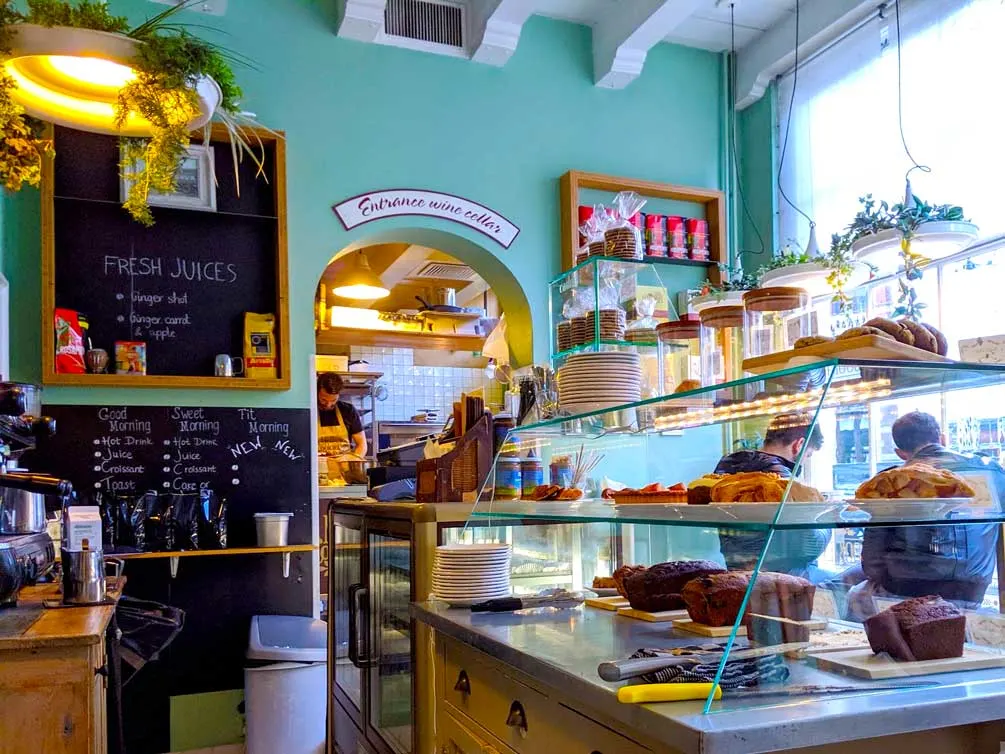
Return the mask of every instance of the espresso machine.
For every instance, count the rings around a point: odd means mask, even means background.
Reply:
[[[29,472],[18,467],[18,461],[24,452],[34,449],[39,441],[55,433],[55,420],[41,416],[40,388],[29,384],[0,381],[0,607],[15,604],[19,588],[33,584],[50,572],[55,562],[55,546],[47,531],[47,510],[59,511],[73,491],[70,482],[49,475]]]

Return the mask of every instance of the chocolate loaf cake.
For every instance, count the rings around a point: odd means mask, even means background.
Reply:
[[[864,628],[871,647],[874,653],[886,653],[895,659],[903,661],[930,660],[962,656],[966,629],[966,618],[960,609],[938,596],[925,596],[902,601],[864,621]]]
[[[710,626],[729,626],[735,622],[752,576],[751,572],[732,572],[698,577],[685,584],[682,594],[689,616],[695,622]],[[761,572],[757,578],[745,613],[799,621],[810,620],[816,588],[807,580],[786,574],[767,572]]]
[[[643,571],[629,574],[624,579],[625,594],[632,608],[649,612],[658,612],[668,610],[680,609],[685,606],[681,591],[688,582],[698,577],[725,572],[724,568],[713,562],[704,560],[676,561],[657,564]]]
[[[627,598],[627,593],[624,584],[625,580],[629,575],[642,572],[646,570],[646,566],[640,565],[624,565],[617,568],[611,576],[620,595]]]

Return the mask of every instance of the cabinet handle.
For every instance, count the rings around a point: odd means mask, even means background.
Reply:
[[[511,705],[506,721],[507,726],[516,728],[520,731],[522,735],[526,735],[528,730],[527,717],[524,709],[522,705],[518,700],[514,700]]]
[[[94,672],[96,676],[97,675],[103,676],[107,678],[109,674],[107,663],[99,667],[95,668]]]
[[[465,695],[471,694],[471,690],[469,678],[465,670],[462,669],[459,673],[457,680],[453,688],[453,690]]]

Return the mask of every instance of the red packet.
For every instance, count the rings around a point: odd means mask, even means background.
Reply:
[[[647,214],[645,217],[645,254],[649,256],[662,257],[667,257],[667,241],[666,216],[655,214]]]
[[[706,220],[700,219],[690,218],[686,220],[688,253],[689,252],[691,258],[696,260],[707,261],[710,256],[709,251],[708,224]]]
[[[672,258],[682,259],[687,258],[688,254],[687,245],[687,238],[684,218],[679,216],[668,216],[666,219],[667,233],[668,255]]]
[[[66,309],[56,308],[54,312],[55,344],[55,372],[63,374],[81,374],[86,372],[84,357],[85,352],[84,339],[84,332],[86,328],[86,322],[77,311]]]

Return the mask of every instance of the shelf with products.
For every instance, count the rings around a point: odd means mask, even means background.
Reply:
[[[579,500],[516,499],[505,481],[497,491],[491,474],[467,525],[485,534],[480,541],[518,541],[513,532],[530,529],[575,533],[582,544],[571,557],[575,586],[612,574],[621,566],[640,566],[621,580],[633,608],[646,614],[677,610],[656,648],[667,650],[700,643],[718,643],[704,672],[712,682],[730,678],[744,649],[762,649],[757,688],[783,695],[829,698],[805,685],[841,686],[840,694],[868,693],[882,683],[943,681],[948,673],[971,669],[993,680],[1005,680],[1005,572],[999,572],[1004,554],[1005,474],[994,458],[964,454],[978,446],[992,455],[1002,454],[1005,422],[1005,365],[830,359],[658,398],[558,417],[512,429],[506,443],[523,457],[532,451],[546,469],[545,483],[564,484],[547,472],[553,464],[591,467],[575,486],[583,492]],[[770,706],[779,697],[730,695],[725,685],[723,701],[693,687],[705,713]],[[618,615],[615,624],[636,618]]]

